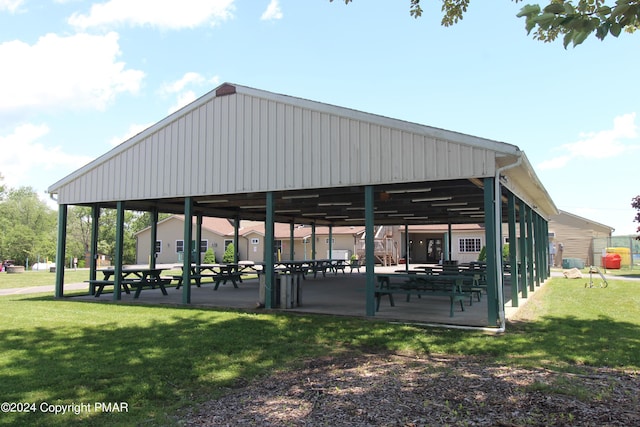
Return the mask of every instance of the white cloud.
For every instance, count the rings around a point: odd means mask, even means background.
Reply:
[[[271,0],[269,4],[266,9],[261,16],[260,20],[278,20],[284,18],[279,4],[279,0]]]
[[[581,158],[594,159],[610,158],[622,155],[627,152],[640,149],[640,144],[626,143],[622,140],[632,140],[638,137],[638,129],[635,123],[636,112],[615,117],[612,129],[595,132],[583,133],[579,135],[581,139],[573,143],[565,144],[558,147],[557,151],[562,151],[564,154],[542,162],[538,167],[540,170],[549,169],[556,169],[564,166],[572,160]]]
[[[0,171],[4,177],[4,184],[11,189],[23,186],[31,186],[35,188],[42,188],[49,184],[48,180],[41,182],[39,186],[35,183],[42,172],[61,169],[68,170],[73,170],[89,162],[92,158],[64,153],[60,147],[49,148],[38,141],[50,133],[49,127],[44,124],[24,124],[15,128],[11,134],[4,136],[0,135]]]
[[[207,91],[219,85],[220,80],[218,75],[208,79],[198,73],[192,72],[187,72],[183,77],[173,82],[164,83],[161,87],[159,91],[161,95],[176,95],[176,101],[168,110],[169,113],[173,113],[181,108],[197,99],[198,96],[194,90],[186,88],[191,86],[200,87],[204,86]]]
[[[189,84],[200,84],[206,81],[204,77],[198,73],[192,72],[187,72],[182,78],[174,82],[166,83],[160,88],[161,93],[168,94],[172,94],[177,93],[183,90]]]
[[[114,137],[109,141],[109,145],[116,146],[131,138],[149,127],[154,123],[149,123],[147,124],[131,124],[124,135]]]
[[[68,19],[69,24],[77,28],[82,29],[97,27],[111,27],[121,25],[127,25],[137,27],[147,26],[174,30],[186,28],[194,28],[208,23],[212,26],[232,18],[235,0],[183,0],[179,2],[172,0],[110,0],[106,2],[92,5],[90,12],[86,15],[75,13]]]
[[[144,76],[142,71],[125,68],[125,63],[115,61],[120,54],[117,34],[112,32],[101,36],[78,34],[67,37],[62,37],[55,34],[48,34],[42,37],[33,45],[16,40],[0,44],[0,63],[13,65],[9,67],[0,67],[0,112],[12,112],[26,110],[92,109],[103,110],[118,94],[123,92],[136,93],[139,89]]]
[[[20,7],[24,1],[25,0],[0,0],[0,11],[4,11],[5,10],[11,13],[15,13]]]
[[[196,94],[192,91],[187,91],[179,94],[177,98],[176,103],[168,109],[168,113],[170,114],[176,111],[197,99]]]

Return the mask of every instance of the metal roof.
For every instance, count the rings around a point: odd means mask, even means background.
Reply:
[[[274,193],[275,221],[350,226],[364,223],[364,186],[374,186],[376,224],[480,223],[484,221],[484,178],[499,176],[503,186],[547,218],[557,213],[557,209],[521,150],[513,145],[317,102],[225,83],[51,186],[49,190],[61,204],[115,207],[116,201],[124,201],[128,210],[148,210],[155,208],[168,213],[183,213],[185,196],[194,199],[194,212],[209,216],[265,220],[266,192]]]

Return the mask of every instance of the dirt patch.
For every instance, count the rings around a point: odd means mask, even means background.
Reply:
[[[222,398],[209,401],[180,416],[180,423],[187,426],[502,426],[623,426],[640,425],[639,379],[637,372],[626,372],[602,368],[583,368],[580,374],[559,373],[543,369],[516,369],[492,364],[480,359],[447,356],[422,358],[392,354],[348,356],[307,361],[301,369],[276,374],[231,391]]]

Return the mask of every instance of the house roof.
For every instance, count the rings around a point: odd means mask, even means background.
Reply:
[[[558,214],[550,218],[550,231],[553,227],[553,222],[564,223],[569,223],[575,227],[586,228],[596,231],[602,232],[606,234],[611,235],[615,230],[614,228],[580,216],[564,211],[560,210]]]
[[[544,217],[555,214],[557,209],[522,151],[514,145],[340,107],[251,88],[235,84],[226,83],[162,120],[49,187],[48,191],[62,204],[113,207],[122,200],[127,209],[183,213],[186,196],[194,201],[194,212],[213,217],[265,220],[267,194],[272,194],[276,222],[345,226],[364,224],[364,187],[374,187],[375,224],[468,223],[484,222],[484,178],[500,177],[503,191],[509,190]]]

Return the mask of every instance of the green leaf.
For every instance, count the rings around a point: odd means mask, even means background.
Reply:
[[[564,3],[564,10],[565,14],[569,15],[571,14],[575,14],[576,11],[574,7],[571,3]]]
[[[536,24],[536,22],[532,19],[527,19],[526,22],[526,26],[527,34],[531,34],[529,33],[535,28]]]
[[[563,45],[565,49],[567,48],[573,37],[574,32],[572,31],[570,31],[566,33],[563,40]]]
[[[574,47],[584,42],[591,32],[589,31],[581,31],[583,32],[578,32],[573,39],[573,43]]]
[[[551,3],[542,10],[546,13],[557,14],[561,14],[565,12],[565,8],[563,4],[559,3]]]
[[[548,28],[548,27],[554,19],[555,19],[556,15],[552,13],[544,13],[532,19],[535,23],[536,23],[542,27],[544,27]]]
[[[613,9],[611,13],[611,17],[616,17],[622,15],[624,15],[630,7],[630,5],[628,4],[622,3],[620,4],[619,4]]]
[[[521,17],[527,17],[540,14],[540,9],[539,5],[535,4],[537,5],[528,5],[524,6],[516,16],[520,18]]]
[[[615,22],[613,23],[612,23],[609,31],[614,37],[618,37],[621,32],[622,28],[623,27],[619,24]]]
[[[608,15],[610,14],[612,10],[611,7],[607,6],[602,6],[597,9],[597,13],[600,15]]]

